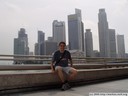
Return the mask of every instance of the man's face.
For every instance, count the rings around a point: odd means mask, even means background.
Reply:
[[[60,44],[59,47],[60,51],[64,51],[65,49],[65,44]]]

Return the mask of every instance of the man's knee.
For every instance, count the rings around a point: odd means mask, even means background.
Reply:
[[[58,72],[62,72],[62,67],[58,66],[57,66],[55,70]]]
[[[76,75],[77,75],[77,70],[73,68],[72,67],[71,74]]]

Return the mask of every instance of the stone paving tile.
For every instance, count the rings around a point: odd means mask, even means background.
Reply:
[[[111,93],[116,92],[122,92],[126,93],[127,92],[128,94],[128,79],[122,79],[124,80],[120,80],[105,82],[93,84],[91,84],[75,87],[71,88],[71,89],[66,91],[62,91],[58,89],[43,90],[41,91],[32,92],[28,93],[20,94],[12,95],[15,96],[89,96],[89,93],[92,92],[104,92],[106,93],[111,92],[109,93],[113,92]]]

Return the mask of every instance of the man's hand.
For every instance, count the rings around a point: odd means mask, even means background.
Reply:
[[[53,64],[53,61],[51,64],[51,69],[52,73],[56,73],[55,72]]]
[[[54,69],[50,70],[53,72],[51,73],[55,73],[55,70]]]
[[[51,64],[51,69],[52,73],[55,73],[55,70],[53,64]]]
[[[71,58],[70,63],[70,67],[73,67],[73,63]]]

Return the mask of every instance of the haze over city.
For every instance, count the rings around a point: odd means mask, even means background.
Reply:
[[[105,8],[106,13],[109,26],[109,28],[115,29],[116,30],[116,34],[120,34],[125,36],[125,48],[127,53],[128,51],[128,44],[127,46],[128,38],[128,27],[127,29],[128,21],[127,22],[128,14],[127,12],[128,8],[128,0],[96,0],[98,1],[92,0],[88,0],[90,1],[84,0],[66,0],[62,1],[58,0],[11,0],[1,0],[0,3],[0,13],[1,11],[0,20],[0,45],[1,43],[0,50],[0,54],[13,54],[13,41],[15,37],[16,39],[19,30],[21,29],[19,28],[25,28],[28,35],[30,51],[34,51],[34,45],[37,41],[37,31],[40,30],[44,32],[45,34],[45,38],[46,40],[48,36],[52,36],[52,24],[53,20],[65,21],[66,29],[66,41],[68,45],[68,41],[67,20],[67,16],[70,14],[75,14],[74,9],[77,8],[81,9],[82,13],[82,20],[84,24],[84,30],[87,29],[91,29],[91,30],[93,37],[94,50],[99,50],[98,28],[98,13],[100,8]]]

